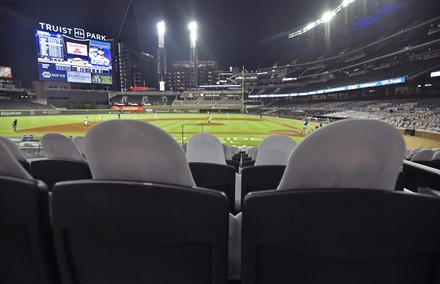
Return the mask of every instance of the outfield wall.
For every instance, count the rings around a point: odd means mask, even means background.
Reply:
[[[440,141],[440,133],[435,132],[425,131],[410,129],[398,128],[399,132],[403,135],[413,136],[418,137],[436,140],[439,141]]]
[[[209,111],[214,112],[227,112],[236,113],[240,111],[240,107],[231,107],[223,106],[219,107],[207,106],[171,106],[167,105],[165,106],[146,106],[140,107],[126,106],[114,107],[110,109],[62,109],[28,110],[6,110],[0,111],[0,117],[17,116],[57,115],[96,114],[123,113],[200,113]]]

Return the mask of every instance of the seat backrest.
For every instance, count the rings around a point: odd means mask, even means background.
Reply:
[[[29,172],[30,170],[30,166],[29,162],[26,158],[22,151],[20,150],[16,144],[9,139],[5,137],[1,137],[0,135],[0,142],[3,142],[4,144],[9,150],[21,165]]]
[[[256,159],[256,154],[258,151],[258,147],[251,147],[253,148],[249,149],[248,153],[248,157],[255,161]]]
[[[216,136],[208,133],[198,133],[193,136],[189,139],[187,146],[186,156],[189,162],[210,163],[226,165],[226,162],[224,153],[223,146]]]
[[[433,161],[439,161],[440,159],[440,151],[439,151],[435,153],[432,158]]]
[[[296,146],[296,142],[292,140],[289,136],[281,135],[272,135],[263,140],[260,144],[258,148],[258,154],[255,162],[255,166],[262,165],[286,165],[289,157],[291,153]]]
[[[55,133],[48,133],[43,136],[41,142],[44,151],[48,159],[72,160],[77,161],[85,161],[82,155],[73,141],[67,137],[61,134]]]
[[[397,283],[413,284],[438,283],[440,272],[439,259],[440,253],[440,198],[380,190],[327,189],[258,192],[248,194],[244,201],[242,228],[242,284],[259,283],[263,284],[292,283],[384,284]]]
[[[416,153],[411,159],[411,161],[415,162],[422,161],[429,161],[433,158],[434,154],[433,150],[429,149],[425,149]]]
[[[234,156],[233,150],[230,146],[223,144],[222,144],[224,152],[225,159],[228,160],[232,160],[233,154]]]
[[[219,192],[196,188],[183,150],[173,138],[162,130],[150,124],[135,120],[115,120],[103,122],[93,127],[87,134],[85,140],[85,150],[93,176],[96,180],[59,183],[55,185],[52,202],[55,243],[64,283],[186,283],[190,284],[217,283],[227,284],[228,218],[229,203],[226,196]]]
[[[86,161],[81,161],[71,160],[51,159],[43,159],[31,161],[30,166],[30,172],[35,179],[42,180],[47,186],[50,191],[55,183],[62,181],[66,181],[86,179],[90,179],[91,175],[89,167]]]
[[[361,188],[394,190],[400,168],[404,159],[405,145],[402,136],[394,127],[384,122],[375,120],[350,119],[336,122],[319,129],[308,136],[297,146],[290,157],[283,177],[278,187],[279,190],[314,188]]]
[[[245,197],[247,193],[254,191],[271,190],[277,189],[285,170],[285,166],[281,165],[259,165],[261,166],[243,167],[241,174],[241,201]]]
[[[151,182],[165,184],[173,184],[182,186],[193,187],[195,186],[184,152],[178,143],[167,133],[155,126],[141,121],[133,120],[111,120],[100,123],[89,130],[85,138],[85,151],[91,171],[93,179],[104,180],[135,181]]]
[[[413,157],[415,155],[420,151],[423,149],[420,147],[416,149],[413,149],[410,153],[405,156],[406,161],[407,160],[411,160]]]
[[[2,142],[7,146],[9,150],[19,162],[23,162],[28,160],[26,158],[25,155],[21,151],[16,144],[9,139],[5,137],[0,136],[0,142]]]
[[[231,147],[234,155],[239,153],[240,149],[238,147],[234,146]]]
[[[197,187],[201,187],[219,191],[225,193],[229,200],[231,205],[230,210],[233,213],[235,213],[233,204],[235,203],[236,170],[233,166],[217,164],[213,163],[205,163],[189,162],[191,173]]]
[[[50,226],[47,188],[43,183],[35,180],[29,174],[21,165],[10,151],[8,146],[0,140],[0,253],[0,283],[15,283],[34,284],[59,283],[56,267]]]
[[[63,283],[104,283],[108,284],[131,283],[150,283],[227,284],[228,202],[224,195],[215,191],[177,186],[135,182],[101,181],[92,180],[59,183],[55,185],[52,202],[53,221],[55,244]]]
[[[72,140],[78,149],[80,153],[84,156],[85,156],[84,149],[84,137],[80,136],[75,136],[77,137],[73,137]]]
[[[16,158],[14,154],[11,150],[9,143],[4,141],[5,140],[0,140],[0,175],[8,177],[12,177],[25,180],[33,180],[32,176],[24,169]]]

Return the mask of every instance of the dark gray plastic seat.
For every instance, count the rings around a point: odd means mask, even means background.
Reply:
[[[233,166],[227,165],[222,144],[216,137],[208,133],[198,133],[191,137],[187,144],[186,156],[188,160],[192,175],[197,186],[207,188],[224,192],[227,196],[231,205],[230,209],[234,214],[235,192],[235,187],[236,171]]]
[[[48,194],[47,188],[42,182],[33,179],[17,160],[4,142],[0,140],[0,258],[0,283],[11,284],[42,284],[59,283],[59,279],[53,246],[49,217]]]
[[[37,179],[44,181],[50,190],[51,190],[54,184],[61,181],[87,179],[91,178],[89,167],[83,156],[73,141],[64,135],[56,133],[50,133],[42,136],[42,146],[47,158],[39,160],[32,161],[30,167],[32,176]]]
[[[242,255],[242,283],[336,283],[340,284],[363,283],[400,283],[438,283],[440,268],[438,264],[440,252],[440,198],[393,191],[405,152],[404,142],[400,133],[387,123],[371,120],[346,120],[331,124],[314,132],[301,142],[293,151],[277,191],[252,192],[245,197],[242,215],[243,244]]]
[[[228,268],[227,264],[228,248],[229,205],[226,197],[223,193],[206,189],[196,188],[183,150],[171,136],[155,126],[137,120],[114,120],[100,123],[89,131],[85,139],[85,150],[94,180],[57,183],[54,189],[52,204],[55,242],[63,283],[200,283],[227,283]]]

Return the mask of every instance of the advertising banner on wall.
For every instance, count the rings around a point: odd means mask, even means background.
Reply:
[[[71,71],[67,71],[67,80],[68,82],[81,83],[91,83],[91,74],[89,73],[84,73]]]
[[[51,81],[57,81],[66,82],[67,80],[67,75],[65,70],[59,70],[54,66],[49,64],[45,64],[41,63],[40,65],[39,63],[39,76],[40,80]]]
[[[113,110],[118,110],[122,112],[143,113],[143,106],[110,106],[110,109]]]

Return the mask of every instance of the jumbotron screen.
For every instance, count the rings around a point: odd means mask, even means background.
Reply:
[[[49,31],[35,30],[38,56],[39,74],[40,80],[53,81],[59,81],[77,83],[112,84],[112,67],[111,44],[107,42],[90,39],[75,39],[59,33]]]

